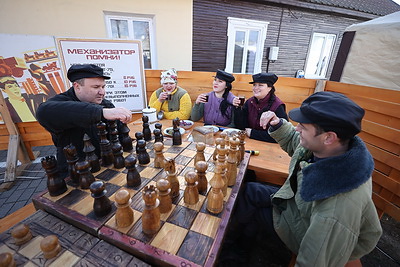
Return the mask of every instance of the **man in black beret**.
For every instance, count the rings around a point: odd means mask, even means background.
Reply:
[[[295,266],[344,266],[347,262],[357,260],[372,251],[381,236],[382,230],[372,198],[372,173],[374,166],[373,159],[362,140],[357,135],[361,130],[361,122],[365,111],[351,100],[342,94],[331,92],[318,92],[307,98],[300,107],[289,111],[289,118],[299,123],[296,127],[286,120],[278,117],[274,112],[268,111],[262,114],[259,125],[265,128],[269,125],[269,133],[291,157],[288,178],[280,188],[254,182],[248,183],[239,200],[236,215],[238,226],[244,233],[242,243],[249,244],[248,240],[257,235],[257,229],[266,229],[273,238],[272,242],[283,242],[297,257]]]
[[[99,121],[114,120],[118,120],[118,126],[120,129],[122,123],[128,123],[131,119],[131,111],[123,107],[116,107],[109,101],[105,99],[105,81],[111,77],[104,75],[102,67],[92,64],[84,64],[80,65],[72,65],[67,72],[67,76],[73,86],[67,91],[56,95],[40,105],[37,110],[36,116],[38,121],[45,129],[51,133],[54,144],[57,148],[57,158],[59,171],[66,176],[68,167],[63,150],[64,147],[71,144],[75,146],[80,159],[86,158],[83,152],[83,138],[85,133],[89,135],[92,143],[96,148],[95,152],[100,158],[100,151],[98,131],[96,125]]]

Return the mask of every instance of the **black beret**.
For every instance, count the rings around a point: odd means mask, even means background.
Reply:
[[[317,92],[310,96],[302,103],[300,108],[295,108],[289,112],[289,117],[294,121],[301,123],[309,123],[318,125],[325,131],[332,131],[343,137],[351,138],[361,131],[361,122],[365,112],[363,109],[350,99],[343,94],[332,92]]]
[[[96,65],[92,64],[75,64],[70,67],[67,73],[67,76],[70,81],[73,82],[80,79],[85,78],[89,78],[102,77],[105,79],[110,79],[110,77],[103,74],[103,69],[100,67]]]
[[[215,77],[221,80],[223,80],[227,82],[232,83],[235,79],[235,77],[231,74],[229,73],[218,69],[216,73],[216,76]]]
[[[271,86],[278,80],[278,78],[275,74],[271,73],[260,73],[252,75],[253,81],[248,83],[251,83],[249,84],[258,83],[265,83]]]

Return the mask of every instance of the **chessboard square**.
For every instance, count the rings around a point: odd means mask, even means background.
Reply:
[[[170,158],[174,159],[177,155],[176,153],[171,153],[165,152],[164,154],[164,158]]]
[[[151,179],[157,175],[162,169],[158,168],[149,167],[145,168],[142,172],[141,170],[140,175],[141,177]]]
[[[182,152],[185,148],[186,147],[176,146],[173,146],[169,147],[166,151],[166,153],[171,153],[176,155]]]
[[[186,182],[184,176],[177,176],[178,182],[179,182],[179,186],[180,190],[184,190],[186,187]],[[182,175],[184,175],[183,173]]]
[[[205,154],[213,155],[214,154],[215,146],[206,146],[205,150],[204,151]]]
[[[125,227],[118,227],[116,221],[116,217],[115,215],[110,218],[111,219],[107,221],[106,225],[114,229],[126,234],[139,219],[141,217],[142,213],[135,210],[132,212],[134,213],[133,218],[133,222],[129,225]]]
[[[151,245],[157,248],[162,249],[170,253],[175,254],[176,254],[179,248],[188,232],[188,230],[178,226],[169,223],[165,223],[161,228],[151,243]]]
[[[190,161],[193,158],[185,156],[184,156],[181,154],[176,157],[175,158],[175,163],[178,164],[186,166]]]
[[[142,221],[142,217],[140,217],[130,230],[127,235],[144,243],[149,244],[152,239],[153,239],[155,235],[147,235],[143,232]],[[160,221],[160,229],[164,223],[163,221]]]
[[[221,221],[221,219],[215,216],[208,214],[202,213],[198,213],[198,214],[190,230],[197,232],[215,239],[215,236]]]
[[[185,165],[177,164],[175,166],[177,174],[177,175],[181,174],[181,173],[185,168],[186,166]]]
[[[183,151],[180,155],[190,158],[193,158],[197,153],[197,152],[193,150],[189,150],[187,149]]]
[[[70,209],[75,211],[83,215],[86,215],[93,211],[94,198],[90,195],[87,196],[87,197],[75,204],[70,207]]]
[[[204,152],[205,161],[209,161],[211,159],[212,161],[212,158],[213,154],[205,153]]]
[[[75,188],[68,185],[67,186],[67,191],[62,194],[61,194],[57,196],[50,196],[50,195],[49,191],[42,196],[46,198],[49,199],[54,202],[62,198],[68,194],[73,190],[75,189]]]
[[[199,201],[195,204],[191,205],[187,204],[184,202],[184,198],[182,198],[179,204],[180,205],[194,210],[198,212],[201,208],[203,204],[204,200],[205,202],[206,197],[200,194],[199,195]]]
[[[116,175],[116,176],[109,180],[109,184],[110,183],[121,186],[125,185],[127,182],[127,174],[123,173],[120,173]]]
[[[176,205],[174,204],[173,203],[171,208],[168,212],[162,213],[160,213],[160,220],[162,221],[166,221],[174,209],[175,209]]]
[[[75,189],[71,191],[68,194],[56,201],[57,204],[68,207],[80,201],[90,194],[89,193],[85,191],[79,189]]]
[[[90,219],[94,220],[99,223],[102,224],[106,222],[114,213],[115,215],[116,208],[115,203],[112,202],[111,205],[111,211],[107,214],[103,216],[100,217],[95,214],[93,209],[90,213],[89,212],[86,216]]]
[[[203,265],[206,259],[207,259],[208,253],[213,243],[213,239],[207,236],[205,236],[195,232],[189,231],[184,240],[177,254],[177,255],[181,257],[189,260],[199,265]]]
[[[105,183],[105,187],[106,191],[107,191],[105,195],[110,198],[115,192],[121,188],[120,186],[115,185],[111,183]]]
[[[196,172],[195,168],[189,165],[191,165],[190,163],[182,170],[181,175],[185,176],[184,175],[188,172],[191,171]],[[193,162],[192,160],[191,162]]]
[[[229,199],[231,194],[232,188],[228,187],[227,190],[227,192],[225,196],[224,197],[224,202],[227,202]]]
[[[223,204],[222,211],[217,214],[211,213],[207,208],[207,204],[208,200],[206,199],[203,204],[200,210],[201,213],[203,213],[214,216],[220,218],[222,218],[222,215],[225,210],[225,206],[226,202],[223,202]]]
[[[108,181],[118,174],[119,174],[119,171],[112,169],[107,169],[95,176],[96,178],[104,181]]]
[[[198,213],[194,210],[183,206],[177,205],[167,220],[167,222],[177,225],[186,229],[189,229],[193,222],[197,214]]]
[[[26,246],[22,247],[19,251],[19,253],[29,259],[31,259],[38,254],[41,253],[40,244],[40,242],[45,238],[41,236],[38,236],[34,238],[29,242],[28,242]]]
[[[49,266],[50,267],[68,266],[72,266],[77,262],[78,262],[80,258],[76,255],[67,250],[66,251],[56,258]]]
[[[4,244],[0,246],[0,253],[4,253],[8,252],[12,254],[16,253],[13,251],[15,250],[13,250],[6,245]]]

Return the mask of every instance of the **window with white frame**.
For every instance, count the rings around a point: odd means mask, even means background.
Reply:
[[[327,34],[314,32],[312,38],[309,49],[305,70],[305,78],[316,79],[322,79],[326,78],[326,75],[330,60],[331,60],[333,50],[336,38],[336,34]]]
[[[130,16],[106,15],[105,18],[106,20],[108,37],[115,39],[128,39],[141,40],[142,44],[144,61],[144,65],[145,69],[157,68],[157,65],[155,49],[154,31],[153,24],[153,18],[148,17]]]
[[[269,22],[259,21],[228,17],[228,40],[226,62],[226,71],[233,73],[243,73],[252,74],[261,72],[261,66],[263,57],[264,45],[266,37],[267,29]]]

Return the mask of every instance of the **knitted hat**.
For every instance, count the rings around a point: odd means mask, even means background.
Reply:
[[[160,79],[161,84],[168,83],[177,83],[177,71],[173,68],[166,71],[162,72],[161,73],[161,81]]]

